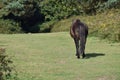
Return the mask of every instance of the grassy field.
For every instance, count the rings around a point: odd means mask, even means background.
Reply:
[[[98,38],[93,37],[89,37],[87,41],[86,49],[86,53],[87,55],[86,59],[77,59],[75,55],[75,47],[73,41],[69,35],[69,33],[67,32],[62,32],[60,33],[55,33],[35,34],[0,34],[0,47],[4,47],[6,48],[6,52],[9,56],[13,56],[12,60],[13,59],[15,67],[18,73],[18,76],[19,80],[120,80],[120,43],[110,43],[103,40],[99,40]]]

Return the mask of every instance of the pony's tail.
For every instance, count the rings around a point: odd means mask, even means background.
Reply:
[[[70,30],[70,34],[73,39],[76,35],[73,27],[75,26],[71,26]]]
[[[85,49],[86,41],[88,33],[88,27],[86,26],[82,27],[79,28],[81,28],[80,31],[80,52],[83,56],[84,58],[85,56],[85,52],[84,54]]]

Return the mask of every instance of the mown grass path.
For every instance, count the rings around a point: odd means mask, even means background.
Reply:
[[[89,37],[87,40],[86,51],[87,55],[86,59],[77,59],[75,55],[75,47],[72,38],[70,37],[68,32],[62,32],[60,33],[56,33],[36,34],[0,34],[0,47],[5,47],[8,55],[13,56],[13,59],[15,67],[18,73],[18,76],[20,80],[120,80],[120,43],[109,43],[107,42],[94,37]]]

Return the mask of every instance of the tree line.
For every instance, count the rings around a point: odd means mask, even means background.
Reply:
[[[116,8],[120,8],[120,0],[0,0],[0,33],[26,33],[30,32],[35,33],[40,32],[40,25],[45,22],[54,21],[59,21],[59,20],[68,18],[75,15],[95,15],[104,11],[107,9]]]

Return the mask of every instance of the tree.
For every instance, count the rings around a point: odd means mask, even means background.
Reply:
[[[104,7],[107,8],[120,8],[120,0],[108,0],[108,1],[104,3]]]
[[[81,14],[82,10],[81,12],[81,7],[78,2],[78,0],[44,0],[44,1],[40,3],[41,11],[45,16],[46,21],[55,20],[59,20],[70,17],[70,16],[75,15]]]
[[[40,13],[39,7],[37,3],[37,1],[41,1],[39,0],[4,0],[3,2],[6,6],[3,8],[1,12],[3,13],[2,16],[2,18],[7,19],[11,19],[16,21],[20,23],[22,28],[25,32],[38,32],[39,30],[39,28],[35,26],[38,22],[42,22],[44,19],[43,15]]]

